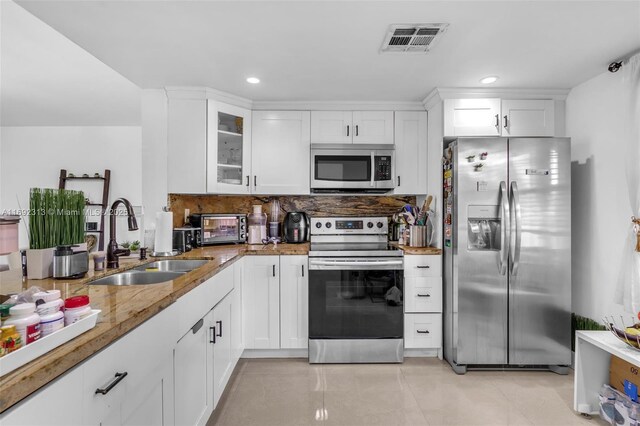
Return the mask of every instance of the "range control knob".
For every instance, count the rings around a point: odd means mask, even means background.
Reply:
[[[332,226],[331,222],[326,222],[325,225],[326,228],[331,228]]]
[[[315,228],[321,228],[322,226],[323,225],[319,222],[317,222],[315,226],[317,227]]]
[[[377,222],[377,226],[378,228],[382,228],[383,227],[383,223],[381,222]]]
[[[372,222],[368,222],[367,225],[368,228],[373,228],[374,224]]]

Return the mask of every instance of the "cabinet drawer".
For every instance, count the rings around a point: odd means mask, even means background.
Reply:
[[[120,415],[120,407],[123,401],[134,396],[142,384],[159,368],[161,363],[172,353],[173,344],[166,336],[174,333],[176,309],[175,304],[165,309],[95,355],[84,363],[83,406],[83,418],[85,424],[97,424],[114,415]],[[104,389],[116,381],[116,373],[122,374],[127,373],[122,379],[105,394],[96,393],[96,389]]]
[[[442,277],[442,257],[439,255],[408,255],[404,257],[404,263],[405,267],[404,274],[405,277]]]
[[[423,349],[440,348],[442,344],[442,314],[405,314],[404,332],[405,346],[407,349],[418,348]]]
[[[409,277],[405,279],[405,300],[404,298],[405,313],[413,312],[417,313],[428,312],[442,312],[442,281],[441,277]]]

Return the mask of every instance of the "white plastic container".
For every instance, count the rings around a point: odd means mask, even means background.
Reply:
[[[61,310],[56,311],[56,312],[41,316],[40,327],[41,337],[44,337],[64,328],[64,314]]]
[[[32,297],[33,297],[34,302],[37,302],[38,300],[42,300],[46,303],[51,302],[58,299],[62,302],[61,298],[61,294],[60,290],[55,289],[51,290],[34,293]]]
[[[60,299],[56,299],[36,306],[36,313],[42,317],[43,316],[50,315],[62,311],[63,301]]]
[[[24,346],[34,342],[39,339],[41,335],[40,326],[40,317],[36,312],[36,308],[35,303],[22,303],[14,306],[10,308],[10,315],[9,319],[5,321],[4,325],[15,325],[17,330],[21,335]]]
[[[65,306],[64,311],[64,325],[67,326],[76,322],[86,317],[91,314],[92,310],[89,304],[89,297],[84,295],[80,296],[76,296],[66,299],[64,303]]]

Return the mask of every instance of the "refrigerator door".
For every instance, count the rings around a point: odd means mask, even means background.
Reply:
[[[507,364],[508,313],[507,258],[509,226],[503,226],[508,223],[507,174],[507,140],[495,138],[466,138],[457,140],[457,147],[454,151],[453,262],[452,310],[453,360],[454,364]]]
[[[511,236],[509,274],[509,322],[509,363],[516,365],[567,365],[571,363],[570,340],[571,285],[571,201],[570,138],[509,139],[509,167],[511,211]]]

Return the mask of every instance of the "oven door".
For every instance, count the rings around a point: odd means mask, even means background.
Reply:
[[[403,339],[403,258],[310,258],[309,263],[309,339]]]
[[[207,216],[203,215],[201,219],[201,240],[203,245],[217,244],[238,242],[240,240],[241,230],[241,219],[237,216]]]

